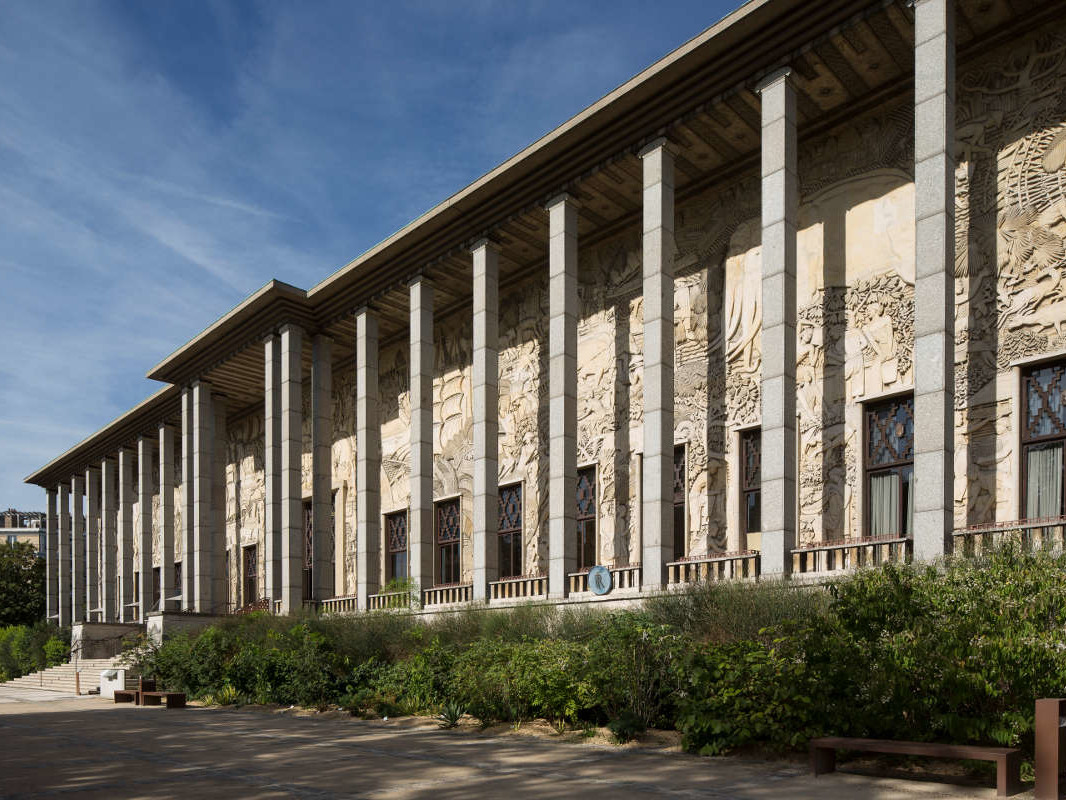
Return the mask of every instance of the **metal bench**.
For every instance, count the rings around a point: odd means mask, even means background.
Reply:
[[[145,706],[158,706],[164,701],[167,708],[182,708],[186,707],[186,697],[185,693],[157,691],[141,692],[141,704]]]
[[[811,740],[809,744],[810,764],[814,776],[835,771],[836,765],[836,749],[844,749],[854,751],[910,755],[937,758],[975,760],[995,762],[997,769],[997,796],[1006,797],[1022,791],[1020,775],[1021,749],[1013,748],[900,741],[837,737],[824,737]]]

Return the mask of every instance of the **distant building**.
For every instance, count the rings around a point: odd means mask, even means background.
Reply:
[[[31,543],[38,552],[43,553],[44,545],[45,516],[43,512],[31,511],[21,511],[11,508],[0,513],[0,541],[10,545],[19,542]]]

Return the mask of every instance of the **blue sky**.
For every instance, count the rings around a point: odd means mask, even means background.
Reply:
[[[740,0],[593,3],[442,0],[438,2],[209,2],[205,0],[41,0],[0,4],[0,508],[44,508],[43,491],[22,485],[22,478],[160,387],[143,376],[149,368],[271,278],[309,287],[731,11]]]

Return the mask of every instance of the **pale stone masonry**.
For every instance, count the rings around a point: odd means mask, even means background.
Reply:
[[[254,601],[274,611],[379,609],[408,602],[407,593],[382,594],[390,578],[409,579],[412,605],[432,611],[469,602],[499,607],[532,599],[562,604],[647,595],[699,579],[823,577],[867,564],[938,557],[1020,528],[1031,542],[1066,547],[1066,409],[1066,283],[1056,279],[1066,247],[1066,36],[1061,25],[1066,3],[838,0],[810,14],[809,4],[771,0],[746,5],[309,290],[273,280],[148,371],[164,387],[31,475],[57,509],[48,533],[48,613],[60,622],[131,617],[134,535],[145,593],[180,560],[183,586],[161,589],[189,612],[226,613]],[[133,478],[140,436],[160,449],[151,485]],[[84,544],[87,487],[89,545],[102,536],[99,610]],[[170,474],[165,429],[180,439],[180,472]]]
[[[410,506],[408,526],[409,577],[413,585],[421,588],[433,585],[433,394],[434,354],[433,338],[434,322],[434,294],[432,284],[422,276],[410,283],[409,292],[410,324],[410,387],[409,391],[411,411],[410,442]]]
[[[46,489],[46,546],[44,556],[46,560],[46,618],[59,620],[59,565],[60,561],[58,520],[57,515],[57,498],[55,489]]]
[[[87,619],[86,598],[87,594],[86,583],[87,570],[86,563],[86,546],[84,502],[85,484],[84,475],[75,475],[71,481],[71,496],[72,524],[71,528],[72,542],[71,556],[72,572],[71,592],[72,596],[72,621],[81,621]]]
[[[763,312],[761,349],[762,357],[762,450],[761,471],[762,531],[762,569],[764,573],[788,573],[791,563],[790,553],[796,540],[795,502],[796,498],[796,236],[798,205],[796,102],[789,70],[785,69],[764,79],[759,88],[762,104],[761,182],[762,186],[762,245],[761,276]]]
[[[158,466],[159,482],[158,486],[160,529],[158,539],[161,547],[158,556],[160,574],[160,609],[165,610],[177,610],[177,597],[178,591],[175,585],[174,563],[175,558],[174,536],[175,510],[174,475],[174,448],[175,438],[173,426],[161,424],[158,430]]]
[[[138,577],[136,591],[136,601],[138,605],[138,618],[143,620],[149,612],[155,610],[153,601],[154,581],[152,562],[152,546],[154,537],[152,499],[156,491],[153,473],[153,462],[155,458],[155,448],[152,439],[146,436],[138,438],[137,463],[137,496],[139,525],[134,571]]]
[[[334,596],[333,539],[332,459],[331,455],[332,425],[332,377],[331,368],[332,339],[319,335],[312,339],[312,438],[313,512],[312,572],[313,600],[323,600]]]
[[[951,551],[953,523],[955,419],[954,415],[955,249],[955,47],[954,0],[917,0],[914,6],[915,22],[914,174],[915,186],[915,365],[914,388],[915,437],[914,470],[914,545],[917,558],[930,559]]]
[[[71,523],[69,508],[69,488],[62,484],[56,488],[57,504],[58,558],[58,589],[57,610],[59,626],[65,627],[71,624],[73,611],[72,606],[71,572],[72,564]]]
[[[101,572],[100,595],[102,622],[117,622],[117,578],[116,561],[117,551],[118,489],[116,460],[112,458],[103,458],[100,463],[102,533],[100,567]]]
[[[497,533],[498,511],[498,337],[498,284],[499,262],[498,245],[482,239],[472,247],[473,295],[473,335],[472,392],[473,414],[472,438],[473,442],[473,599],[482,601],[488,598],[489,583],[498,577],[498,538]]]
[[[193,555],[195,551],[196,512],[195,497],[196,471],[194,423],[196,415],[194,405],[194,393],[191,386],[185,386],[181,392],[181,468],[182,482],[181,491],[182,512],[181,516],[182,530],[182,563],[181,586],[177,588],[181,595],[181,610],[192,612],[195,608],[195,573]]]
[[[86,613],[88,619],[95,619],[99,611],[99,561],[100,539],[100,474],[96,468],[87,468],[85,472],[86,500]]]
[[[641,151],[643,182],[642,266],[644,361],[643,479],[641,512],[643,516],[642,576],[644,588],[653,592],[666,585],[666,565],[673,557],[674,371],[674,158],[669,144],[663,139],[657,139]]]
[[[551,200],[547,207],[549,218],[549,416],[549,592],[552,597],[566,597],[568,575],[576,569],[576,512],[574,499],[577,481],[576,447],[577,443],[577,271],[578,265],[577,208],[573,198],[563,195]]]
[[[118,511],[117,522],[118,544],[117,550],[118,566],[118,589],[117,594],[119,622],[133,621],[136,608],[135,604],[133,576],[134,490],[133,450],[124,446],[118,450]]]
[[[281,337],[272,332],[264,341],[264,525],[265,587],[264,596],[271,602],[281,600],[282,553],[281,458]]]
[[[381,587],[380,568],[380,556],[382,545],[380,538],[380,486],[378,476],[380,471],[381,445],[378,411],[379,390],[378,383],[378,323],[374,312],[364,307],[356,313],[356,434],[357,462],[356,467],[357,505],[357,529],[366,533],[357,539],[358,547],[357,563],[358,609],[367,609],[370,595],[377,593]]]

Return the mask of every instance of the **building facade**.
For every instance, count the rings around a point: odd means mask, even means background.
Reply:
[[[166,387],[26,479],[46,489],[49,614],[59,621],[143,619],[147,612],[179,609],[216,614],[258,605],[285,613],[309,603],[337,612],[418,603],[427,609],[467,602],[505,604],[528,599],[592,600],[587,570],[607,566],[615,594],[639,595],[697,579],[822,573],[890,559],[933,558],[985,542],[1002,530],[1061,539],[1066,428],[1066,92],[1066,3],[1028,0],[825,0],[754,0],[309,291],[273,281],[147,373]]]

